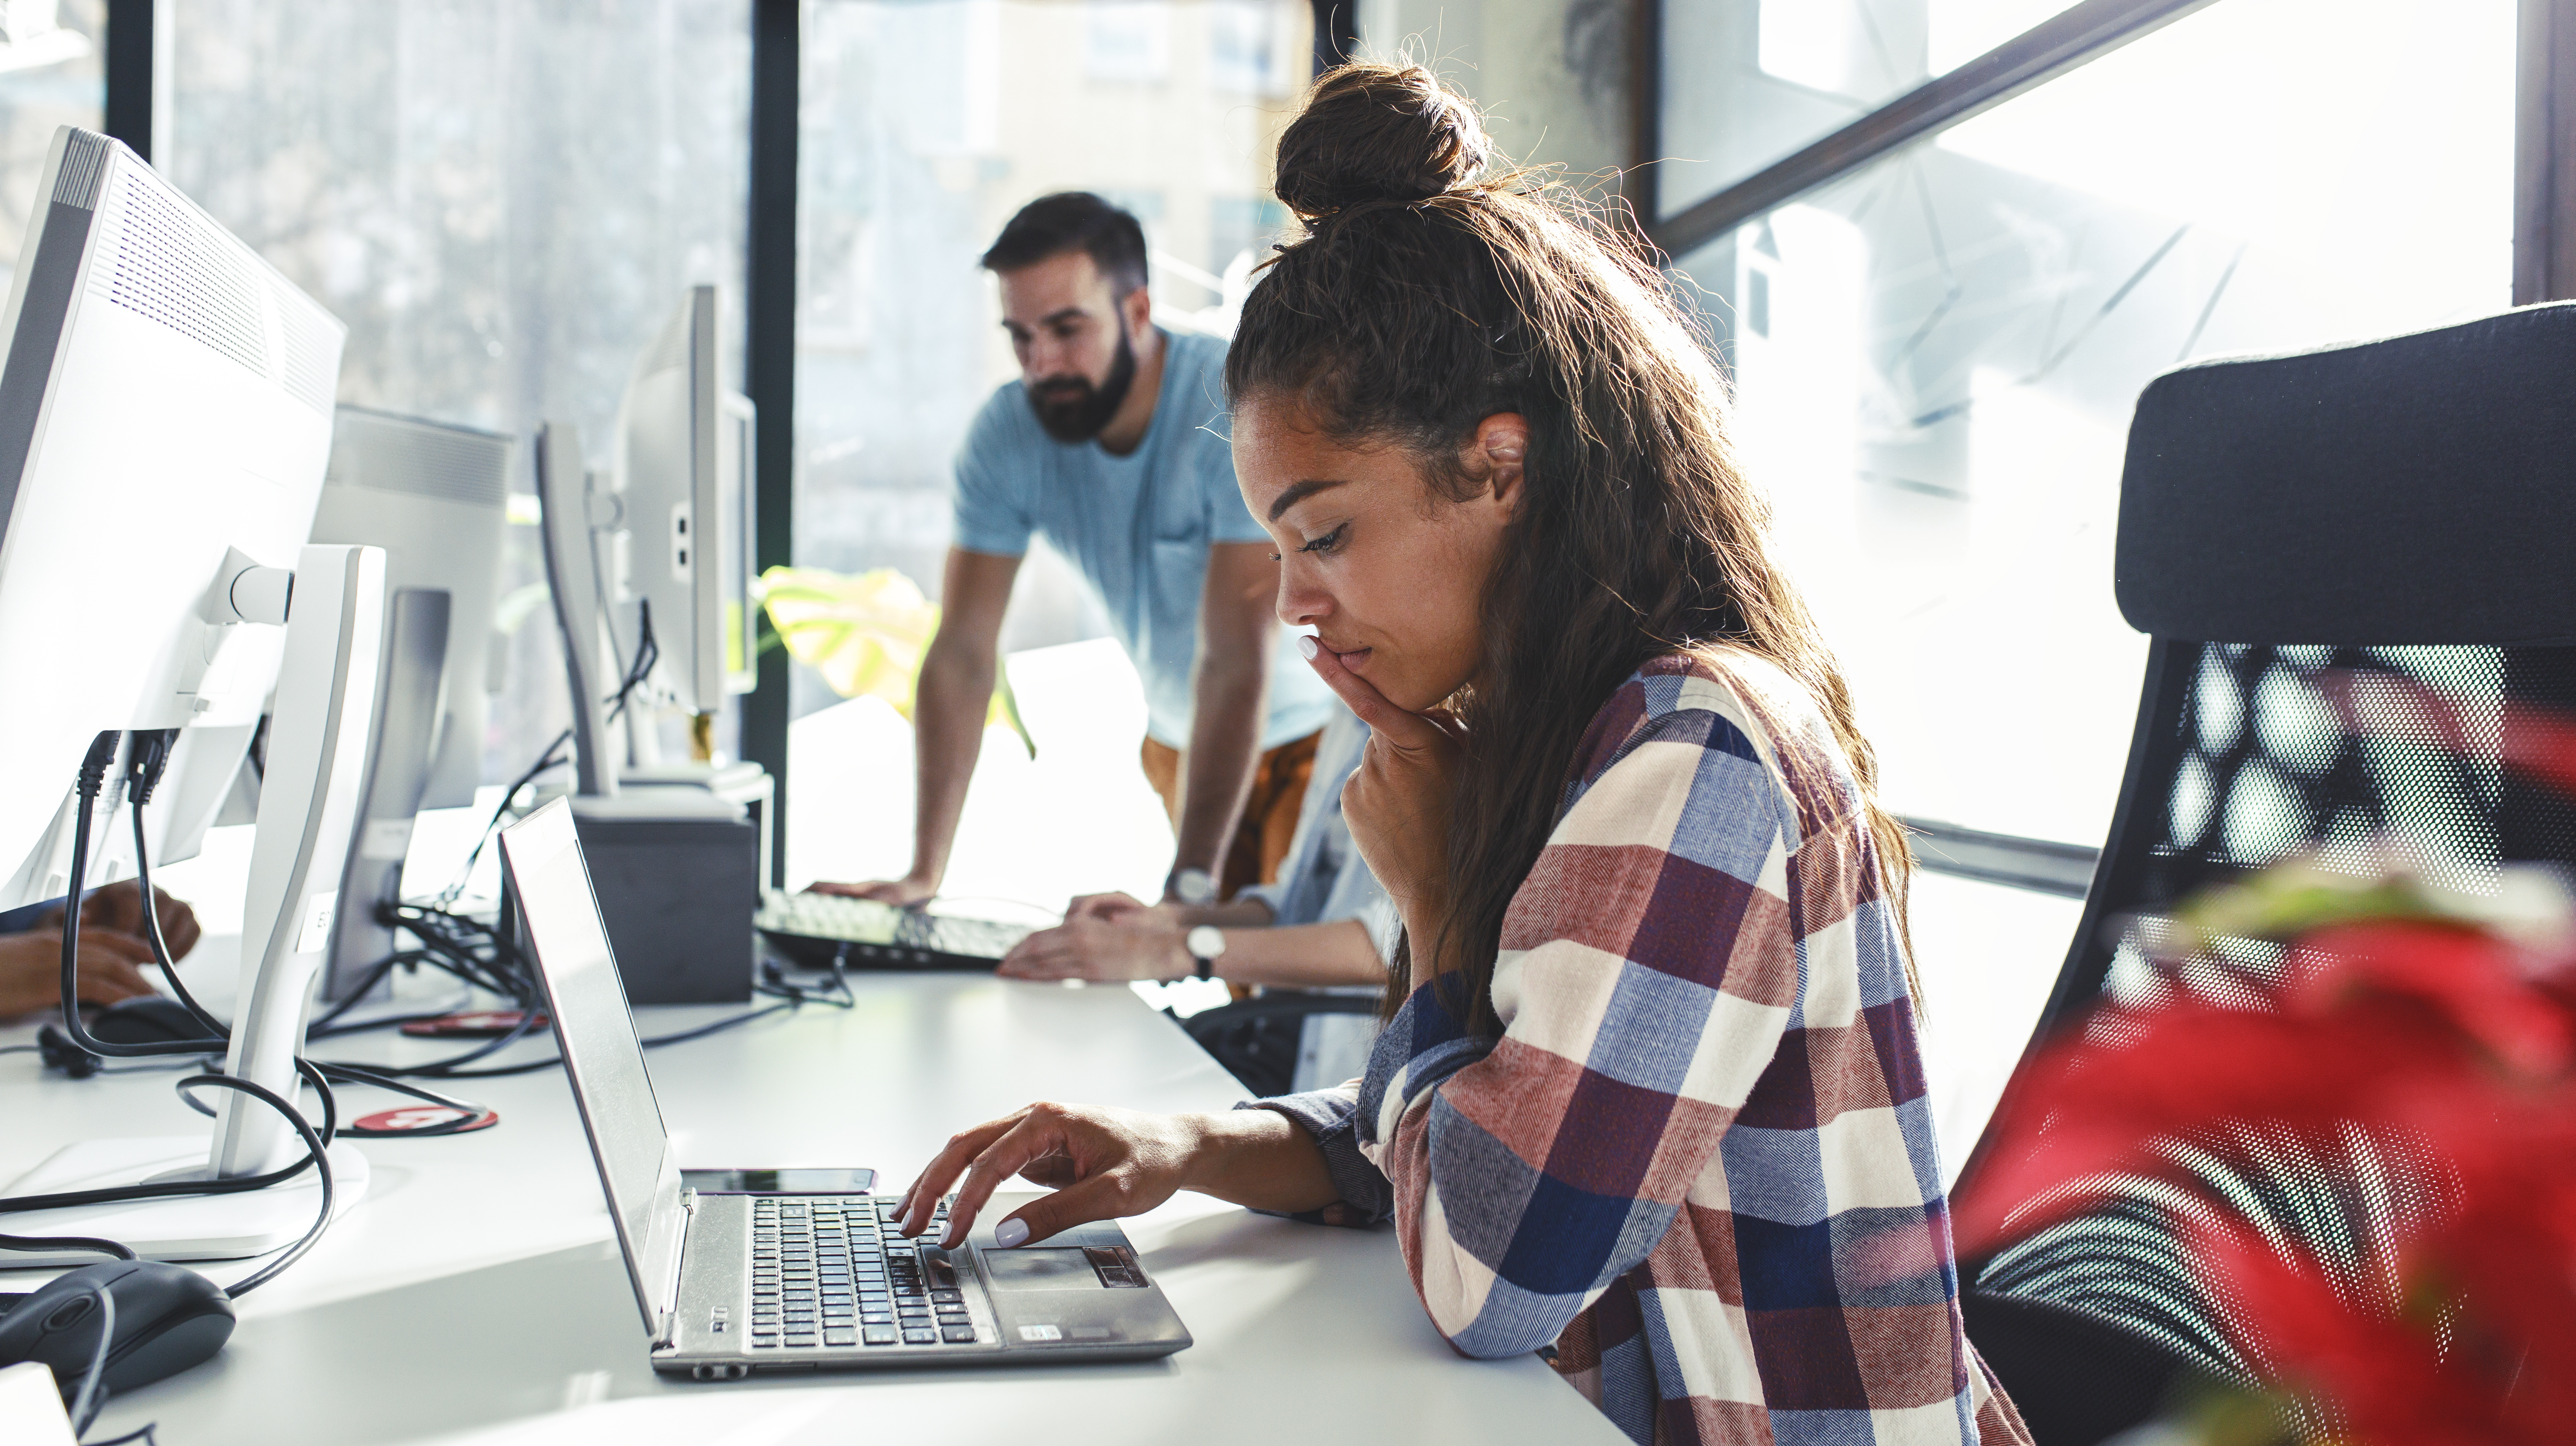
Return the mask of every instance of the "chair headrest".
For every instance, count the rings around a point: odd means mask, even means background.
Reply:
[[[2142,393],[2128,438],[2114,573],[2118,603],[2131,626],[2161,638],[2256,644],[2542,644],[2576,642],[2576,302],[2523,308],[2436,330],[2301,353],[2196,364],[2159,377]]]

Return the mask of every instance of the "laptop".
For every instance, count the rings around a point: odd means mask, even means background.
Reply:
[[[990,1227],[1013,1207],[999,1195],[959,1249],[940,1249],[938,1224],[913,1241],[900,1236],[890,1199],[870,1194],[703,1193],[686,1187],[663,1124],[566,800],[557,799],[500,834],[501,852],[650,1342],[656,1371],[705,1381],[826,1370],[1156,1358],[1187,1348],[1192,1338],[1115,1223],[1091,1224],[1015,1250],[996,1245]]]
[[[753,923],[778,955],[802,967],[820,969],[834,966],[898,969],[957,969],[990,972],[1013,946],[1033,931],[1032,927],[979,918],[901,908],[874,901],[827,894],[767,890]]]

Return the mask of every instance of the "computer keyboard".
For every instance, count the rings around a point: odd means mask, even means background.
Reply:
[[[1032,930],[1025,926],[903,909],[873,901],[826,894],[768,891],[753,922],[779,953],[803,967],[825,968],[837,960],[845,965],[904,968],[954,968],[988,970]]]
[[[947,1202],[941,1201],[921,1238],[904,1239],[893,1202],[861,1197],[757,1197],[753,1205],[751,1344],[754,1350],[789,1350],[832,1347],[965,1345],[975,1343],[978,1335],[952,1262],[934,1242],[945,1232]]]

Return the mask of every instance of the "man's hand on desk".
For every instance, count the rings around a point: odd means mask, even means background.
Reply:
[[[41,927],[22,933],[0,936],[0,1019],[59,1007],[62,935],[59,927]],[[107,1004],[156,992],[139,968],[152,958],[149,943],[131,934],[93,927],[81,930],[79,996],[83,1002]]]
[[[872,900],[900,907],[909,907],[932,898],[937,890],[937,882],[912,875],[900,879],[862,882],[816,882],[809,886],[809,892]]]

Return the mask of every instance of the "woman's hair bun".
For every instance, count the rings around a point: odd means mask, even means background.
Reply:
[[[1472,184],[1493,156],[1492,145],[1471,102],[1447,89],[1424,67],[1351,63],[1318,78],[1303,109],[1283,133],[1277,153],[1275,194],[1292,211],[1308,220],[1371,201],[1417,202]]]

